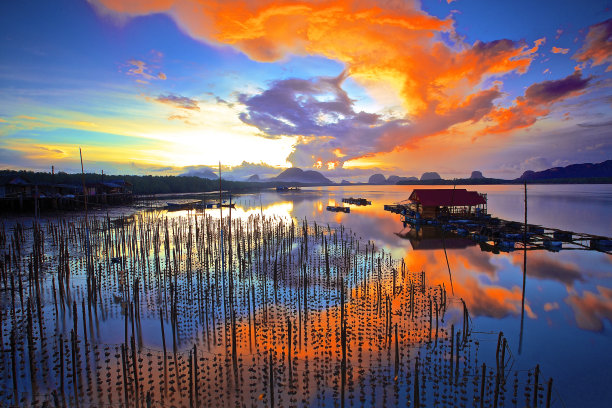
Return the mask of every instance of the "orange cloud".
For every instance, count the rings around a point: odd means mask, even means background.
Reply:
[[[444,19],[429,15],[421,10],[418,2],[390,0],[315,0],[309,1],[287,0],[164,0],[154,1],[90,0],[106,11],[125,16],[134,16],[161,13],[168,14],[189,36],[214,45],[229,45],[243,52],[254,60],[266,62],[278,61],[291,55],[317,55],[342,62],[346,68],[346,74],[364,85],[384,82],[390,84],[398,91],[410,125],[400,129],[381,127],[385,132],[371,139],[364,149],[361,144],[351,143],[361,148],[356,156],[347,151],[347,160],[414,145],[416,140],[441,134],[458,123],[475,123],[486,117],[490,120],[511,122],[503,116],[516,116],[521,112],[492,112],[495,108],[493,101],[500,93],[498,86],[482,90],[485,80],[513,72],[520,74],[526,73],[546,38],[537,39],[532,47],[525,43],[505,39],[467,44],[454,35],[454,22],[450,16]],[[323,157],[327,161],[342,161],[332,153],[339,146],[350,144],[352,140],[338,140],[332,135],[332,142],[312,143],[295,150],[300,157]],[[532,109],[530,118],[521,126],[529,126],[546,111]],[[142,65],[135,65],[133,73],[142,77],[147,72]],[[506,131],[502,126],[493,126],[492,131]],[[331,135],[323,134],[317,140]]]
[[[566,54],[569,52],[569,48],[560,48],[553,46],[551,50],[552,53],[559,54]]]
[[[494,124],[485,128],[480,134],[503,133],[513,130],[528,127],[534,124],[538,118],[545,116],[549,113],[552,105],[557,102],[582,93],[591,80],[591,77],[583,78],[580,71],[576,71],[564,79],[545,81],[531,85],[526,91],[524,96],[520,96],[515,100],[515,104],[508,108],[500,107],[494,110],[487,116],[486,120],[493,122]]]
[[[579,327],[586,330],[597,331],[603,330],[603,322],[605,318],[612,323],[612,290],[601,286],[597,286],[598,293],[594,293],[590,291],[584,291],[583,296],[573,295],[569,296],[566,301],[574,311],[576,320]]]
[[[572,58],[580,63],[584,63],[591,61],[593,66],[609,64],[605,72],[612,71],[612,19],[605,20],[607,21],[590,26],[584,45]]]
[[[121,14],[138,15],[166,12],[191,36],[213,44],[228,44],[242,51],[256,61],[276,61],[290,55],[319,55],[346,63],[349,74],[357,78],[387,78],[398,84],[405,100],[406,107],[413,115],[426,110],[432,101],[441,101],[459,88],[465,94],[486,77],[511,72],[525,73],[531,62],[532,56],[544,39],[538,40],[533,48],[527,49],[527,45],[507,40],[500,40],[487,43],[477,42],[473,45],[459,44],[455,47],[448,46],[439,37],[440,32],[453,32],[453,19],[441,19],[428,15],[411,2],[360,0],[323,0],[310,2],[286,1],[220,1],[216,0],[200,1],[191,0],[137,1],[128,3],[118,0],[96,0],[107,9]]]

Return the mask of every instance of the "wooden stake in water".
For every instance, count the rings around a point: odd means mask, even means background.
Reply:
[[[521,321],[520,325],[519,346],[518,353],[521,354],[522,350],[523,333],[524,321],[525,291],[526,285],[526,277],[527,247],[527,185],[525,181],[524,188],[524,220],[523,243],[524,250],[523,257],[524,264],[523,267],[522,296],[521,309]]]

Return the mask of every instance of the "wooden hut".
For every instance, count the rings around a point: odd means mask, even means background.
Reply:
[[[29,180],[24,177],[20,176],[9,176],[0,181],[0,198],[18,198],[22,199],[31,197],[33,193],[34,189],[33,185]]]
[[[412,208],[421,218],[434,219],[441,216],[456,215],[463,215],[467,216],[486,213],[487,198],[485,194],[481,194],[475,191],[469,191],[465,189],[414,189],[409,198]]]

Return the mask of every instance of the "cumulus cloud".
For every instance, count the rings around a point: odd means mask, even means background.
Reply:
[[[590,26],[584,44],[572,58],[581,63],[591,62],[593,66],[608,64],[606,71],[612,71],[612,19],[609,19],[600,23]]]
[[[137,1],[127,3],[119,0],[89,0],[105,10],[125,16],[166,13],[188,34],[210,44],[230,45],[258,61],[276,61],[291,55],[317,55],[342,62],[350,76],[362,84],[386,82],[397,89],[409,118],[383,123],[377,115],[341,111],[350,105],[344,93],[330,88],[333,84],[323,81],[276,83],[276,91],[285,91],[285,100],[297,94],[299,86],[306,86],[311,95],[314,86],[327,86],[336,99],[327,105],[321,99],[317,105],[307,100],[314,109],[328,108],[330,116],[322,115],[307,122],[291,117],[289,109],[282,110],[283,120],[276,119],[260,108],[272,94],[272,90],[255,100],[243,100],[259,106],[250,107],[243,120],[269,132],[270,136],[281,133],[298,134],[294,128],[310,126],[303,135],[310,149],[317,145],[332,149],[327,151],[332,160],[339,129],[351,127],[348,139],[369,154],[378,146],[387,151],[418,138],[444,131],[449,126],[461,122],[462,117],[473,120],[486,114],[491,100],[499,95],[497,88],[481,90],[484,80],[510,73],[525,73],[545,39],[539,39],[534,45],[505,39],[467,44],[455,33],[452,18],[441,19],[421,11],[417,3],[392,0],[381,1],[367,0],[356,1],[333,0],[312,1],[230,0],[162,0],[153,2]],[[479,102],[484,106],[476,112],[470,112]],[[367,121],[373,121],[373,131],[366,127]],[[425,122],[438,120],[446,126]],[[331,127],[336,133],[325,133]],[[310,137],[327,138],[313,141]],[[367,138],[374,140],[362,145]],[[349,123],[346,115],[353,117]]]
[[[515,129],[528,127],[534,124],[539,117],[546,116],[550,111],[551,105],[565,99],[579,94],[586,89],[593,77],[583,78],[580,70],[576,70],[574,73],[562,79],[545,81],[534,84],[527,88],[524,96],[520,96],[514,101],[514,105],[508,108],[499,107],[490,113],[487,119],[495,123],[482,130],[481,134],[498,133],[508,132]]]
[[[272,136],[291,135],[298,136],[295,148],[288,160],[296,166],[311,166],[316,162],[341,164],[348,160],[373,154],[377,152],[388,152],[419,138],[442,131],[455,124],[469,121],[476,122],[489,113],[494,108],[493,101],[501,96],[500,91],[496,88],[478,92],[468,96],[464,101],[456,106],[439,109],[440,103],[432,104],[427,111],[411,120],[405,118],[393,119],[386,119],[379,114],[354,110],[354,101],[350,99],[341,86],[344,79],[344,73],[337,77],[320,77],[307,80],[293,78],[274,82],[271,87],[256,95],[239,95],[239,101],[247,109],[239,116],[243,122],[255,126],[265,134]]]
[[[179,108],[189,110],[195,110],[199,111],[200,109],[197,101],[188,97],[178,95],[170,94],[165,95],[159,95],[155,100],[159,102]]]

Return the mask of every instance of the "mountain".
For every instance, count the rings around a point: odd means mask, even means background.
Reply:
[[[401,178],[401,177],[396,175],[392,175],[387,178],[387,184],[396,184]]]
[[[345,185],[352,184],[350,181],[343,179],[341,182],[342,185]]]
[[[541,171],[525,171],[518,180],[526,181],[533,180],[560,179],[585,178],[612,177],[612,160],[608,160],[603,162],[595,164],[591,163],[575,164],[562,167],[556,167]]]
[[[257,174],[253,174],[255,175],[251,175],[246,181],[251,182],[260,182],[261,180]]]
[[[315,184],[333,184],[333,182],[324,176],[320,173],[316,171],[310,170],[304,171],[299,168],[293,167],[287,169],[282,172],[277,176],[271,179],[271,181],[293,182]]]
[[[384,175],[382,174],[375,174],[371,176],[370,175],[368,182],[370,184],[386,184],[387,181]]]
[[[481,179],[485,178],[482,173],[481,171],[473,171],[471,174],[470,179]]]
[[[426,172],[424,173],[423,173],[420,179],[421,181],[428,180],[441,180],[441,179],[440,175],[436,172]]]
[[[193,176],[206,179],[218,179],[219,177],[218,175],[213,172],[210,168],[203,167],[201,168],[191,169],[186,172],[182,174],[179,175],[182,176],[187,176],[185,177]]]

